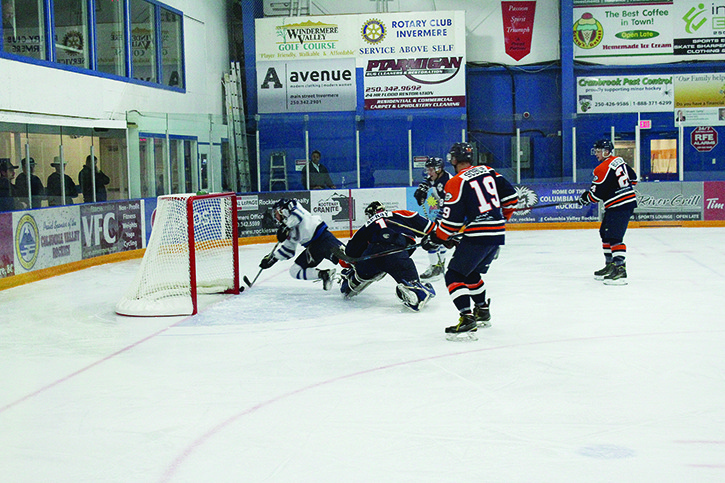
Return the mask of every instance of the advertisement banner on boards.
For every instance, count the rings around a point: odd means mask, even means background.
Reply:
[[[577,201],[583,192],[589,188],[591,184],[552,183],[554,184],[536,184],[516,185],[515,189],[519,198],[516,210],[508,223],[536,223],[559,222],[585,222],[598,221],[598,209],[595,204],[584,206],[579,205]],[[539,207],[545,205],[555,205],[556,206]]]
[[[704,220],[725,220],[725,181],[711,181],[707,182],[704,182]]]
[[[13,232],[13,220],[12,213],[9,212],[5,213],[0,213],[0,279],[15,274],[14,263],[13,237],[11,235]]]
[[[633,221],[670,221],[703,220],[703,182],[670,182],[664,183],[652,182],[650,183],[639,183],[636,187],[638,208],[634,212]]]
[[[82,248],[82,259],[103,255],[142,248],[143,222],[141,200],[101,203],[79,205]]]
[[[273,217],[272,208],[275,203],[281,199],[296,199],[305,209],[310,210],[310,196],[308,191],[300,191],[298,192],[265,192],[253,194],[243,194],[237,196],[238,222],[238,233],[240,238],[255,236],[275,235],[278,229],[278,225]]]
[[[13,212],[13,227],[15,256],[14,267],[16,274],[55,266],[81,260],[81,227],[79,223],[79,205],[65,207],[37,210]]]

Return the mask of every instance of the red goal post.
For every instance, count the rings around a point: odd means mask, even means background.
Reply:
[[[150,239],[137,274],[124,297],[117,303],[116,312],[121,315],[138,316],[196,315],[198,309],[198,294],[211,293],[239,294],[239,268],[237,212],[236,193],[217,193],[204,195],[178,194],[159,196]]]

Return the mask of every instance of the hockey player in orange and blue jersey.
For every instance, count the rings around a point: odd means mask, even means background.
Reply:
[[[424,235],[432,229],[434,224],[417,213],[405,210],[387,211],[380,201],[373,201],[364,209],[368,220],[353,236],[346,246],[345,255],[352,258],[373,257],[356,262],[349,268],[342,272],[343,278],[340,291],[348,298],[357,295],[372,282],[382,279],[386,273],[391,275],[398,284],[396,288],[396,295],[405,306],[414,311],[419,311],[429,299],[435,296],[435,292],[431,284],[426,282],[421,283],[416,267],[409,255],[415,250],[415,237]],[[391,250],[396,252],[377,257],[373,256]]]
[[[593,273],[596,280],[603,280],[605,284],[614,285],[623,285],[627,283],[627,277],[625,260],[626,254],[626,247],[623,240],[630,219],[637,205],[635,192],[633,187],[637,182],[637,174],[621,157],[614,155],[614,147],[611,141],[605,139],[597,141],[594,145],[592,153],[601,163],[593,170],[594,178],[591,187],[580,196],[579,203],[583,205],[599,202],[604,204],[604,215],[600,228],[600,233],[605,259],[605,267]]]
[[[445,281],[449,292],[460,314],[459,323],[444,330],[452,338],[456,338],[458,334],[475,332],[479,324],[483,327],[491,326],[489,304],[481,275],[487,272],[505,238],[505,223],[511,216],[518,199],[515,189],[504,177],[488,166],[473,166],[473,151],[470,143],[455,143],[447,156],[457,174],[446,183],[443,212],[434,232],[424,238],[422,248],[448,243],[452,247],[451,239],[462,230],[463,234],[445,273]]]

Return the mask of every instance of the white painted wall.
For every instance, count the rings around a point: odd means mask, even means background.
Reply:
[[[184,12],[186,76],[186,93],[180,93],[46,67],[0,58],[0,112],[5,111],[4,118],[18,116],[9,113],[33,113],[97,119],[126,120],[126,111],[135,110],[148,112],[221,115],[224,106],[221,85],[222,72],[229,69],[227,39],[226,0],[167,0],[165,4]]]

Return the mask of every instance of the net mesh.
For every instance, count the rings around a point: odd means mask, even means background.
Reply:
[[[149,242],[138,272],[129,290],[116,307],[117,313],[125,315],[151,316],[192,314],[196,312],[194,293],[220,293],[235,290],[239,280],[236,275],[234,254],[239,246],[235,235],[232,205],[236,198],[231,194],[198,196],[186,194],[159,196]],[[193,222],[193,246],[190,242],[189,226]]]

